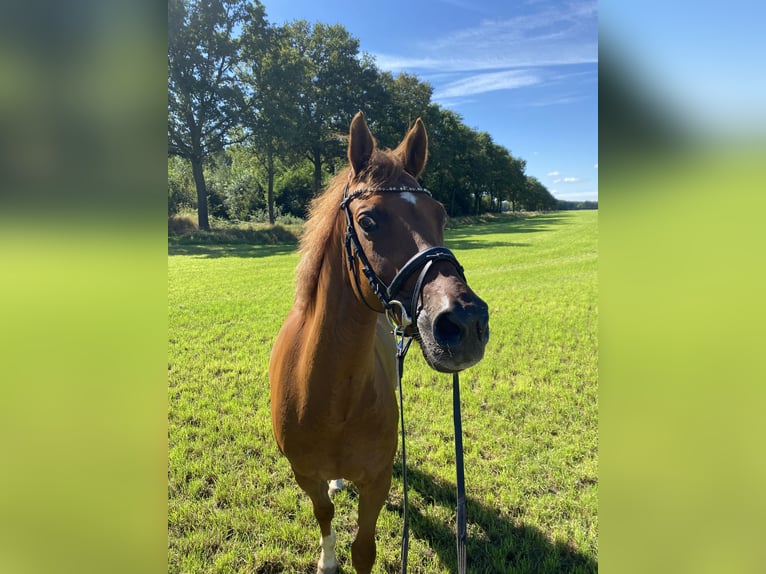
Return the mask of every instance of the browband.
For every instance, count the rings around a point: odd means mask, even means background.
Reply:
[[[431,192],[425,188],[403,187],[391,187],[367,189],[368,188],[359,188],[349,194],[349,184],[347,184],[343,195],[343,199],[340,206],[342,210],[353,200],[362,196],[371,195],[378,193],[392,192],[403,193],[409,192],[414,193],[423,193],[429,196],[433,196]]]

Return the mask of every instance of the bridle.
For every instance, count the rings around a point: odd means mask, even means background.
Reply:
[[[455,268],[463,281],[465,281],[463,268],[450,250],[444,247],[430,247],[418,252],[407,261],[396,274],[389,285],[385,284],[373,269],[361,245],[351,213],[350,204],[354,199],[379,193],[420,193],[431,196],[427,189],[416,187],[384,187],[369,189],[361,188],[349,193],[350,181],[346,186],[340,208],[344,211],[346,219],[345,249],[350,273],[358,297],[373,311],[380,312],[369,304],[362,291],[356,267],[357,259],[361,266],[361,270],[394,326],[399,326],[411,333],[417,331],[417,318],[421,308],[419,304],[427,272],[434,262],[442,260],[449,261]],[[405,282],[420,270],[412,296],[409,309],[398,298]],[[395,306],[400,310],[401,319],[398,323],[393,314]]]
[[[466,282],[463,268],[450,250],[444,247],[430,247],[416,253],[402,266],[388,285],[374,271],[361,245],[349,206],[354,199],[379,193],[420,193],[432,196],[426,188],[400,187],[361,188],[349,193],[350,179],[344,190],[340,208],[345,214],[347,224],[344,244],[352,283],[358,297],[373,311],[382,312],[369,304],[362,291],[356,267],[358,259],[363,273],[381,304],[392,327],[397,343],[397,361],[402,449],[403,515],[403,528],[401,550],[402,574],[407,573],[408,531],[408,505],[404,414],[402,388],[402,380],[404,360],[413,337],[417,332],[417,319],[422,308],[420,302],[426,276],[431,266],[437,261],[448,261],[454,266],[462,280]],[[465,492],[459,386],[459,374],[453,372],[453,414],[455,437],[457,492],[457,561],[459,574],[465,574],[467,557],[466,548],[467,533],[465,511],[466,505]],[[420,270],[411,298],[409,309],[398,299],[405,282]],[[401,319],[397,321],[394,311],[399,308]]]

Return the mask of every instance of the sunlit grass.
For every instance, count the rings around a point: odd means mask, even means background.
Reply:
[[[598,554],[597,479],[597,211],[556,213],[520,218],[505,217],[448,230],[447,241],[465,267],[469,283],[490,305],[491,337],[484,361],[461,375],[469,539],[468,558],[470,572],[595,572]],[[299,259],[292,245],[173,245],[169,257],[169,572],[314,572],[319,549],[319,534],[308,499],[293,481],[288,462],[279,453],[271,435],[267,370],[270,347],[292,300],[294,268]],[[444,573],[455,571],[455,496],[450,377],[430,371],[415,346],[407,359],[404,383],[411,526],[409,568],[411,572]],[[392,490],[379,520],[377,572],[398,571],[401,528],[401,468],[397,462]],[[356,496],[353,485],[335,498],[340,567],[350,572],[350,544],[355,533]]]

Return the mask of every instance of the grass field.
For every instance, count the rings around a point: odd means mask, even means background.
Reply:
[[[507,216],[448,230],[446,242],[464,266],[470,286],[490,305],[490,337],[484,361],[461,375],[468,525],[468,572],[597,572],[598,552],[597,211],[551,213],[518,218]],[[168,572],[314,572],[319,552],[319,532],[308,499],[296,485],[287,462],[277,450],[270,430],[268,361],[271,344],[293,300],[293,271],[298,260],[294,245],[176,244],[169,247],[168,273],[169,333],[168,372],[169,383]],[[455,571],[455,501],[451,377],[431,371],[414,345],[405,368],[404,390],[407,433],[410,516],[409,572],[446,573]],[[398,572],[402,512],[401,466],[396,463],[391,493],[378,521],[378,556],[375,572]],[[351,572],[350,545],[355,532],[356,494],[353,485],[335,497],[338,558],[343,572]]]

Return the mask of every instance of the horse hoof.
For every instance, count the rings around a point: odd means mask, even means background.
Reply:
[[[317,574],[338,574],[338,567],[336,564],[336,566],[329,568],[324,568],[318,567],[317,570]]]

